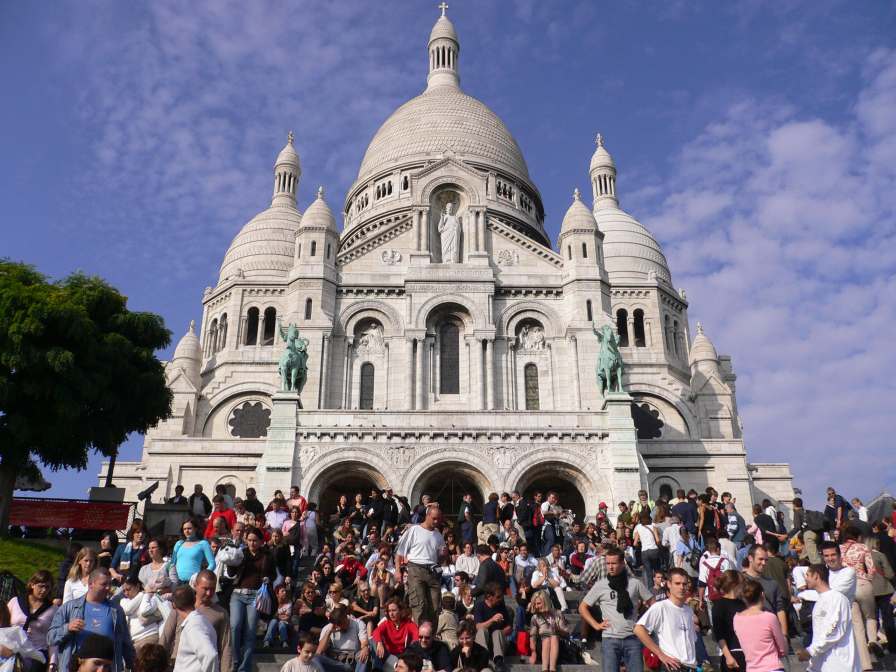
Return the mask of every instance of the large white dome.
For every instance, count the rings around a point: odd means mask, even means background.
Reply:
[[[629,214],[616,207],[603,207],[594,211],[594,216],[600,230],[604,235],[603,248],[605,264],[611,284],[632,281],[648,281],[652,270],[657,277],[670,285],[672,281],[667,261],[660,245],[648,230]]]
[[[233,240],[222,262],[219,278],[219,283],[231,277],[241,277],[263,279],[276,279],[286,277],[294,264],[295,236],[303,215],[293,206],[280,205],[271,207],[257,215],[244,226]]]
[[[377,174],[410,162],[440,159],[445,151],[450,150],[461,160],[484,164],[497,168],[530,182],[527,166],[517,143],[500,118],[484,104],[453,86],[438,86],[429,89],[401,106],[387,119],[375,134],[366,151],[359,170],[357,181],[362,182]]]

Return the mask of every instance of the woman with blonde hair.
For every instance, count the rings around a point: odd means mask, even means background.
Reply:
[[[530,600],[529,610],[532,615],[529,628],[530,643],[532,652],[529,658],[530,664],[535,665],[540,653],[541,661],[541,668],[543,672],[552,672],[557,670],[560,646],[560,638],[569,635],[569,629],[566,619],[561,612],[553,608],[548,592],[544,590],[537,590]]]
[[[557,570],[551,567],[545,557],[538,560],[537,569],[533,572],[531,580],[531,587],[535,589],[546,590],[552,590],[556,597],[557,603],[561,611],[566,611],[568,607],[565,597],[565,592],[566,584],[564,580]]]
[[[83,596],[87,593],[88,583],[88,578],[91,572],[97,567],[98,559],[96,552],[92,549],[84,547],[79,551],[69,571],[67,579],[64,586],[63,595],[63,604],[69,601]]]

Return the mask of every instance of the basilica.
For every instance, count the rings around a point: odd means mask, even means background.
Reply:
[[[730,357],[719,355],[700,323],[691,331],[685,292],[676,288],[663,249],[647,229],[623,209],[625,185],[600,134],[586,173],[582,156],[582,184],[591,184],[589,193],[574,191],[555,242],[546,234],[542,199],[517,142],[494,111],[460,88],[460,40],[443,7],[428,39],[426,90],[396,109],[373,136],[337,217],[322,187],[300,208],[301,161],[292,134],[275,160],[271,204],[241,228],[224,255],[216,285],[204,289],[200,326],[190,325],[165,369],[174,397],[173,416],[146,434],[141,461],[117,463],[114,479],[129,500],[153,482],[161,483],[157,495],[171,496],[176,485],[202,484],[208,493],[221,483],[241,495],[252,485],[263,500],[293,484],[330,514],[339,494],[388,487],[413,502],[428,492],[451,513],[465,491],[481,502],[491,492],[553,489],[579,517],[593,517],[600,503],[632,499],[641,487],[655,496],[710,486],[733,493],[741,511],[767,496],[787,510],[794,495],[788,464],[749,463],[738,413],[734,370]],[[296,325],[307,355],[307,376],[299,392],[285,391],[277,370],[287,326]],[[596,372],[602,326],[612,327],[623,362],[622,391],[603,391]]]

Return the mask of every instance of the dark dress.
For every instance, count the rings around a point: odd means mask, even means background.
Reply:
[[[714,638],[717,642],[724,640],[739,666],[739,672],[743,672],[747,669],[745,658],[733,626],[733,619],[736,614],[746,609],[746,605],[739,599],[731,599],[723,597],[712,604],[712,629]],[[720,671],[725,672],[732,670],[726,664],[723,654],[720,658]]]

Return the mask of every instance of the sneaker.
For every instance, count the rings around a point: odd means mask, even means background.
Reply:
[[[592,657],[588,651],[583,651],[582,655],[584,663],[587,665],[598,666],[598,664]]]
[[[884,655],[884,651],[880,644],[876,641],[873,641],[868,644],[868,648],[870,652],[878,658],[882,658]]]

